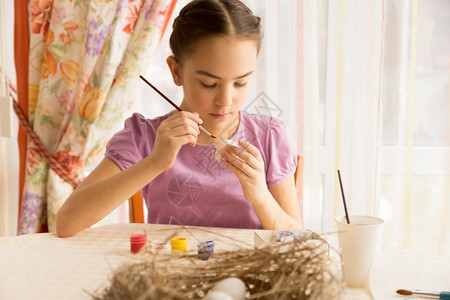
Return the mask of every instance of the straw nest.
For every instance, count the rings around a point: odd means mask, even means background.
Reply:
[[[294,241],[265,247],[261,249],[250,249],[244,248],[232,251],[215,252],[211,259],[205,261],[198,259],[197,253],[178,256],[149,251],[137,261],[126,263],[114,271],[108,286],[91,297],[98,299],[200,299],[219,281],[229,277],[238,277],[245,283],[247,290],[246,299],[341,299],[343,289],[339,261],[330,258],[335,257],[336,251],[323,240],[314,240],[302,241],[295,239]]]

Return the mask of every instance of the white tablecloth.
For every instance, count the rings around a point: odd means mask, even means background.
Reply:
[[[193,236],[200,240],[214,239],[216,249],[234,250],[243,247],[253,247],[254,230],[187,227],[188,231],[176,225],[128,224],[116,224],[87,229],[70,238],[58,238],[54,233],[39,234],[0,238],[0,299],[89,299],[91,294],[106,286],[114,268],[127,260],[133,259],[130,250],[129,235],[136,233],[145,233],[150,240],[164,240],[172,235],[188,237],[188,248],[193,249],[197,246]],[[412,289],[450,290],[450,258],[439,258],[385,251],[378,254],[375,259],[371,276],[372,292],[376,299],[401,299],[394,293],[399,288]],[[369,292],[357,289],[346,289],[344,299],[371,299]]]
[[[411,299],[411,297],[401,296],[394,294],[397,289],[440,291],[450,291],[450,258],[403,252],[385,250],[376,255],[373,262],[371,273],[371,288],[375,299]],[[414,299],[431,299],[427,298],[414,297]]]

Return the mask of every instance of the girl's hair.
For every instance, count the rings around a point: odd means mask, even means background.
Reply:
[[[170,37],[170,45],[173,55],[178,63],[182,65],[185,60],[192,52],[194,47],[198,41],[204,38],[216,36],[229,36],[253,40],[256,42],[258,53],[261,45],[262,34],[260,18],[254,15],[252,11],[244,4],[238,0],[193,0],[184,7],[174,21],[173,26],[173,31]]]

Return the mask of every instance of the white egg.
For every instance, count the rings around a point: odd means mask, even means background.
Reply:
[[[218,282],[211,290],[212,291],[218,291],[223,292],[231,296],[232,299],[237,300],[241,300],[245,299],[246,289],[246,287],[243,281],[238,278],[234,277],[229,277]]]
[[[202,299],[205,300],[234,300],[233,297],[226,293],[221,291],[211,291],[207,293],[207,295]]]
[[[237,143],[235,141],[226,139],[221,139],[219,142],[214,145],[215,149],[214,147],[215,154],[214,152],[215,159],[220,162],[221,162],[221,153],[225,146],[229,144],[231,144],[237,147],[239,147]]]

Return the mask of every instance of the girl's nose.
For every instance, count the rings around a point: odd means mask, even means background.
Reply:
[[[228,87],[223,87],[219,92],[215,100],[215,104],[219,106],[227,106],[231,104],[232,103],[233,95],[232,88]]]

